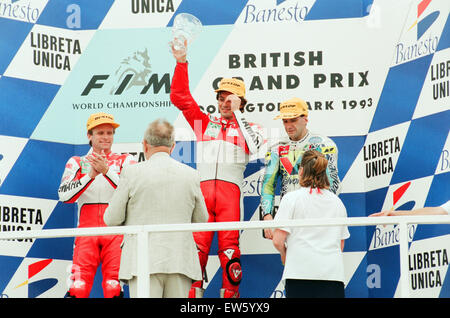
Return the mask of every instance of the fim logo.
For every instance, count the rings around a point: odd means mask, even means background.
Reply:
[[[121,61],[119,66],[112,77],[108,74],[93,75],[89,82],[81,94],[81,96],[88,96],[92,89],[101,89],[105,84],[103,81],[109,80],[110,82],[114,81],[109,90],[109,95],[120,95],[125,91],[133,87],[143,87],[140,94],[146,94],[149,89],[153,86],[153,93],[156,94],[163,88],[165,89],[165,93],[169,93],[171,83],[169,73],[165,73],[160,80],[158,73],[152,73],[149,55],[147,49],[135,52]]]
[[[417,17],[416,21],[412,24],[408,31],[415,27],[417,24],[417,40],[419,40],[422,36],[431,26],[439,16],[439,11],[435,11],[429,14],[423,18],[419,21],[423,13],[429,5],[430,4],[432,0],[423,0],[418,4],[417,11]]]
[[[33,263],[28,266],[28,279],[21,284],[14,288],[19,288],[24,286],[28,286],[28,298],[35,298],[39,296],[50,289],[57,284],[58,280],[54,278],[50,278],[39,280],[32,282],[30,282],[31,279],[49,265],[52,261],[52,259],[46,259]]]
[[[114,86],[110,91],[111,95],[117,92],[121,93],[123,90],[127,90],[131,87],[136,86],[145,86],[147,83],[147,77],[151,71],[151,66],[149,62],[149,58],[147,49],[141,51],[136,51],[130,56],[122,60],[119,66],[114,75],[116,76],[117,82]]]

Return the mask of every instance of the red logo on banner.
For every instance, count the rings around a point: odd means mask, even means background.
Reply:
[[[395,206],[395,205],[398,201],[403,195],[409,187],[411,183],[411,181],[407,183],[401,186],[401,187],[394,191],[393,196],[393,206]]]

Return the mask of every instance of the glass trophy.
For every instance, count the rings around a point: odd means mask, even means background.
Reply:
[[[202,27],[201,21],[196,17],[190,14],[186,13],[179,13],[174,19],[172,31],[172,35],[173,39],[169,44],[172,49],[173,46],[174,53],[177,57],[181,56],[185,54],[187,49],[186,45],[189,45],[197,36],[200,32]]]

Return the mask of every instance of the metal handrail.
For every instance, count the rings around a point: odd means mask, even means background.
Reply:
[[[408,224],[450,224],[450,215],[434,215],[430,216],[420,215],[405,216],[359,217],[337,218],[324,218],[292,220],[228,222],[198,223],[170,224],[135,225],[107,227],[97,227],[33,230],[14,232],[0,232],[0,240],[13,239],[40,238],[53,238],[129,234],[137,236],[137,279],[137,298],[149,298],[149,283],[148,266],[149,262],[148,245],[148,233],[153,232],[192,232],[258,229],[293,227],[336,226],[370,226],[399,224],[400,283],[401,297],[409,298],[408,270]]]

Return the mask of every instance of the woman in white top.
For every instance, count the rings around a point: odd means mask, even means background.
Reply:
[[[286,297],[291,298],[297,297],[318,298],[331,297],[336,298],[345,297],[344,288],[344,277],[343,250],[344,242],[350,235],[346,226],[327,226],[323,227],[300,227],[275,229],[273,239],[273,244],[280,253],[284,268],[282,279],[285,283]],[[304,153],[300,166],[299,176],[301,188],[286,194],[281,201],[274,220],[325,218],[347,218],[346,208],[343,203],[335,194],[328,190],[329,182],[326,174],[327,160],[324,155],[314,150],[310,150]]]

